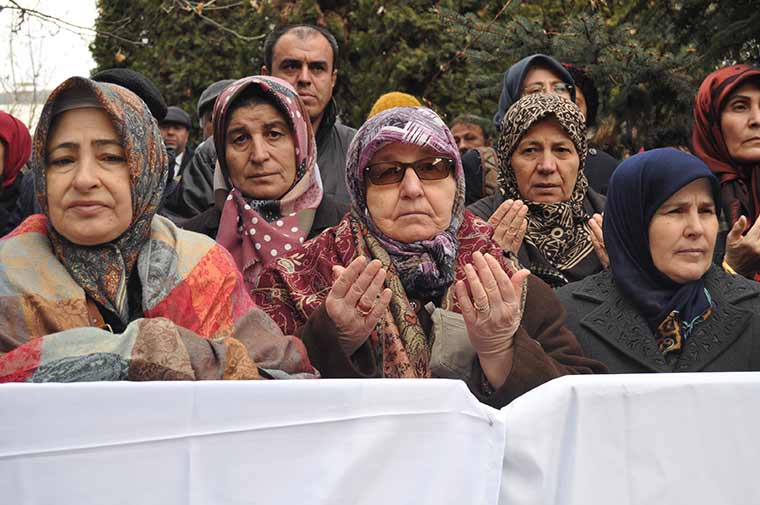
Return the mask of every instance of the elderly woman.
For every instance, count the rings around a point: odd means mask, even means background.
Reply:
[[[0,313],[0,381],[38,381],[251,378],[313,372],[300,341],[283,337],[262,312],[255,309],[230,254],[207,237],[177,229],[169,220],[155,215],[166,178],[167,156],[156,124],[144,102],[125,88],[76,77],[66,80],[51,94],[43,110],[34,140],[33,167],[37,196],[44,213],[31,216],[0,242],[0,287],[3,292],[3,309]]]
[[[562,325],[563,311],[551,289],[525,270],[516,271],[491,238],[491,227],[464,210],[464,180],[458,149],[451,133],[438,116],[427,108],[398,107],[382,112],[367,121],[350,144],[347,181],[353,207],[340,223],[306,244],[304,252],[276,261],[261,275],[253,298],[284,330],[302,337],[317,368],[327,377],[444,377],[464,379],[482,400],[499,407],[541,383],[568,373],[589,373],[602,367],[580,355],[575,339]]]
[[[316,145],[308,113],[301,99],[288,83],[278,78],[263,76],[254,76],[241,79],[228,86],[217,99],[214,111],[214,139],[220,171],[224,178],[223,193],[219,203],[198,216],[184,223],[183,227],[213,237],[232,253],[249,290],[262,268],[271,262],[298,249],[305,240],[338,223],[347,208],[324,194],[316,162]]]
[[[0,111],[0,179],[1,183],[0,188],[0,236],[5,235],[14,228],[20,220],[16,215],[16,204],[19,196],[23,175],[20,170],[27,162],[31,153],[31,137],[25,125],[19,120],[6,112]]]
[[[539,93],[524,96],[511,107],[504,118],[498,142],[498,152],[501,166],[500,191],[471,205],[469,210],[494,225],[494,240],[506,250],[518,255],[520,263],[551,286],[558,287],[602,270],[605,256],[601,239],[601,213],[604,207],[604,198],[589,187],[583,170],[587,151],[585,132],[585,119],[575,104],[557,95]]]
[[[568,326],[578,338],[586,354],[603,362],[614,373],[724,371],[760,370],[760,315],[760,284],[727,273],[711,263],[721,209],[719,183],[704,163],[692,155],[672,148],[664,148],[645,152],[629,158],[618,167],[611,179],[604,221],[604,237],[610,260],[610,270],[560,288],[558,295],[568,312]]]
[[[720,182],[726,228],[731,228],[725,243],[725,267],[752,279],[760,280],[760,183],[760,68],[743,65],[733,65],[714,72],[705,79],[699,89],[694,107],[694,127],[692,141],[695,154],[704,161]],[[719,240],[719,250],[723,249],[723,240]]]

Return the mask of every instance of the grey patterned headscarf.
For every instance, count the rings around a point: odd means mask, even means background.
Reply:
[[[526,95],[510,107],[502,122],[497,149],[500,161],[500,189],[505,199],[522,199],[528,207],[528,225],[525,237],[527,243],[537,248],[548,262],[560,271],[572,269],[593,251],[588,224],[589,216],[582,205],[588,189],[588,181],[583,171],[587,154],[587,146],[585,120],[580,110],[574,103],[558,95],[538,93]],[[556,119],[575,145],[580,160],[578,175],[570,200],[556,203],[534,202],[527,200],[520,194],[515,173],[511,165],[511,159],[520,141],[532,126],[547,118]]]

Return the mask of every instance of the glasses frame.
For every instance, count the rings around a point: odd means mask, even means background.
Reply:
[[[407,169],[412,168],[420,181],[431,180],[443,180],[453,173],[456,167],[456,163],[454,159],[443,156],[431,156],[409,163],[394,161],[388,161],[376,163],[369,165],[364,168],[365,180],[376,186],[385,186],[402,182],[406,174]],[[399,179],[381,183],[374,182],[370,174],[373,168],[381,165],[393,165],[402,169],[399,173]],[[429,177],[429,174],[422,176],[419,170],[419,165],[430,160],[439,160],[445,162],[449,169],[443,177]]]
[[[541,93],[549,93],[556,94],[560,95],[566,92],[568,95],[572,96],[572,92],[575,86],[564,82],[558,82],[551,86],[551,90],[547,92],[547,87],[542,83],[537,83],[534,85],[541,84],[541,88],[534,91],[529,91],[529,88],[525,88],[523,94],[525,95]],[[557,91],[557,89],[563,87],[566,89],[562,91]]]

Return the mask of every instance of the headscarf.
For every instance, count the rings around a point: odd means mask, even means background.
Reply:
[[[549,68],[560,79],[567,84],[573,86],[570,91],[572,101],[575,102],[576,96],[574,80],[565,67],[555,59],[547,55],[541,54],[535,54],[526,57],[511,66],[504,74],[498,108],[493,118],[494,127],[497,131],[501,128],[504,116],[513,104],[521,97],[522,93],[523,82],[528,71],[537,66]]]
[[[577,265],[593,251],[587,213],[584,207],[584,200],[589,187],[584,171],[587,149],[585,119],[576,105],[565,98],[554,94],[538,93],[524,96],[511,107],[504,118],[498,141],[497,151],[501,162],[500,189],[506,199],[521,199],[528,207],[528,224],[525,236],[526,243],[538,249],[551,266],[561,271],[569,270]],[[552,203],[535,202],[527,200],[520,194],[515,173],[511,166],[512,156],[523,137],[536,123],[547,118],[555,118],[576,147],[579,158],[578,175],[570,199],[564,202]]]
[[[377,240],[388,253],[409,296],[439,297],[454,280],[454,268],[459,246],[456,235],[463,218],[465,207],[465,195],[464,174],[457,145],[449,129],[436,113],[426,107],[396,107],[382,112],[369,119],[357,132],[348,150],[346,172],[347,185],[352,202],[352,216],[364,226],[369,234]],[[366,201],[365,168],[376,152],[389,143],[409,144],[427,148],[455,160],[456,193],[453,204],[451,222],[447,229],[430,239],[407,243],[392,239],[381,232],[372,220]]]
[[[225,200],[216,240],[230,251],[248,284],[256,277],[263,266],[279,257],[291,254],[305,239],[311,229],[316,211],[323,197],[322,185],[316,162],[317,157],[315,141],[307,110],[295,91],[287,82],[277,78],[264,76],[253,76],[240,79],[227,87],[216,100],[213,113],[214,131],[214,142],[221,171],[230,190]],[[270,101],[285,117],[291,128],[295,151],[296,173],[293,185],[279,200],[259,200],[243,195],[239,189],[233,186],[226,160],[226,129],[235,105],[235,99],[247,90],[254,88]]]
[[[720,117],[727,98],[748,79],[760,76],[760,68],[747,65],[734,65],[714,71],[703,81],[698,91],[694,107],[694,127],[692,135],[692,141],[694,152],[719,179],[723,201],[731,226],[745,213],[750,213],[747,217],[753,223],[760,215],[760,162],[750,167],[742,167],[731,157],[720,126]]]
[[[671,148],[662,148],[643,152],[627,159],[617,167],[610,180],[603,223],[604,242],[609,256],[611,270],[617,286],[639,309],[652,330],[656,332],[660,325],[672,311],[677,310],[681,321],[691,321],[709,308],[710,304],[702,279],[679,285],[656,268],[650,252],[649,227],[653,216],[664,202],[683,187],[700,178],[705,178],[709,181],[718,215],[720,211],[720,191],[717,179],[703,162],[693,155]]]
[[[43,109],[34,137],[32,164],[38,200],[44,214],[49,217],[46,182],[47,146],[53,120],[62,103],[69,101],[69,97],[87,95],[101,106],[109,118],[124,148],[130,175],[132,210],[133,214],[130,226],[123,234],[110,242],[93,246],[83,246],[72,243],[57,232],[48,219],[49,235],[55,254],[75,281],[81,286],[89,297],[119,317],[123,323],[128,324],[130,311],[127,294],[127,284],[141,249],[149,238],[151,223],[161,200],[168,168],[168,159],[157,124],[146,104],[131,91],[116,85],[96,82],[82,77],[73,77],[66,80],[51,93]]]
[[[24,164],[28,161],[31,153],[31,137],[27,128],[21,121],[6,112],[0,111],[0,139],[4,144],[4,160],[2,176],[2,189],[5,189],[12,185]]]

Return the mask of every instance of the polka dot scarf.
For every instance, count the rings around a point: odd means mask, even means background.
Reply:
[[[323,192],[316,162],[316,146],[309,117],[305,107],[295,91],[284,81],[273,77],[255,76],[241,79],[229,86],[217,99],[214,109],[214,140],[220,167],[230,190],[224,205],[216,241],[230,251],[243,275],[247,286],[251,286],[265,265],[281,257],[289,255],[299,248],[310,232],[316,210],[322,200]],[[294,185],[278,200],[259,200],[248,198],[232,185],[225,159],[226,137],[226,124],[236,97],[251,87],[257,87],[264,96],[271,97],[272,104],[285,115],[292,129],[296,159],[296,175]]]

